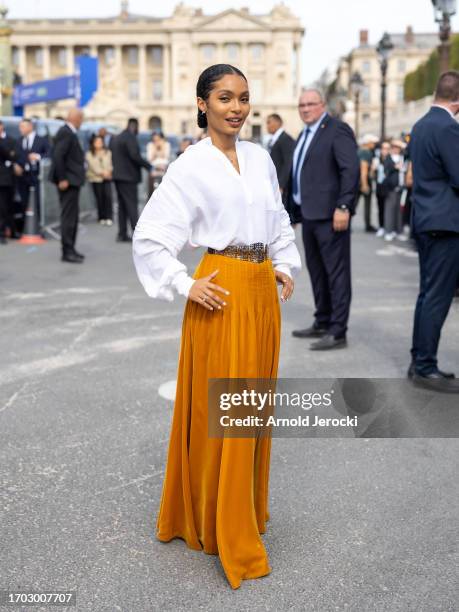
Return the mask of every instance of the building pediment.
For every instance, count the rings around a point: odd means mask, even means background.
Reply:
[[[254,31],[264,31],[270,29],[261,20],[243,12],[233,9],[228,9],[228,10],[208,18],[204,18],[195,28],[196,31],[214,31],[218,30],[227,31],[232,31],[236,30],[241,31],[247,30]]]

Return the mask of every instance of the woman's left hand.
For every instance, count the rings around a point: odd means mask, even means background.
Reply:
[[[275,275],[277,282],[283,285],[280,299],[284,302],[288,300],[291,296],[293,292],[294,288],[294,283],[290,276],[280,271],[275,270]]]

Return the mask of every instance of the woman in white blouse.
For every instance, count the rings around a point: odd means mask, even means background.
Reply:
[[[220,418],[220,407],[208,401],[208,380],[216,378],[276,379],[280,339],[280,308],[276,282],[282,285],[280,300],[287,301],[293,292],[292,276],[302,267],[288,215],[282,203],[275,168],[268,153],[258,145],[237,139],[250,110],[248,84],[242,72],[231,65],[219,64],[207,69],[200,75],[197,85],[198,125],[208,130],[208,137],[191,146],[175,161],[171,163],[162,182],[143,210],[133,235],[133,256],[138,276],[149,296],[172,301],[175,291],[187,298],[183,322],[176,395],[165,477],[156,528],[156,537],[164,542],[176,537],[184,539],[190,548],[218,555],[231,587],[237,589],[243,580],[267,575],[271,570],[262,538],[268,518],[268,489],[271,436],[236,437],[211,431],[209,417]],[[186,266],[176,258],[187,242],[207,249],[193,275],[189,277]]]

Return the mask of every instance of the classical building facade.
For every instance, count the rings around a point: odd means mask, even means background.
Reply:
[[[99,90],[85,109],[86,119],[124,125],[129,116],[139,117],[141,129],[162,128],[166,133],[183,134],[196,134],[198,130],[196,123],[195,85],[200,72],[213,63],[231,63],[242,69],[250,82],[252,111],[242,134],[243,138],[259,138],[264,131],[265,119],[270,112],[277,112],[284,117],[287,129],[295,132],[301,127],[297,111],[297,98],[301,89],[300,72],[301,43],[304,31],[299,19],[283,4],[277,5],[266,15],[252,15],[248,9],[229,10],[213,15],[204,15],[202,11],[179,4],[169,18],[161,18],[131,14],[125,0],[117,17],[102,19],[86,19],[12,20],[13,65],[24,84],[74,73],[74,60],[77,55],[85,53],[99,58]],[[63,114],[73,102],[68,100],[44,105],[32,105],[26,108],[28,114],[52,117]]]
[[[363,79],[364,85],[360,95],[359,114],[360,133],[364,132],[370,125],[374,125],[381,115],[381,73],[379,57],[374,44],[369,44],[369,34],[367,30],[361,30],[359,37],[359,45],[350,52],[348,56],[342,58],[339,63],[335,91],[352,100],[350,80],[353,73],[358,71]],[[408,26],[404,34],[396,33],[390,35],[394,47],[388,59],[387,82],[387,113],[388,117],[404,105],[404,80],[406,75],[417,68],[421,63],[427,60],[430,54],[438,44],[438,33],[428,33],[420,34],[414,33],[412,28]]]

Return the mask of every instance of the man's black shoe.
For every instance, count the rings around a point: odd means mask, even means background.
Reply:
[[[310,350],[328,350],[338,348],[345,348],[347,345],[347,341],[345,337],[341,338],[335,338],[332,334],[327,334],[321,338],[321,339],[314,343],[310,346]]]
[[[83,263],[83,258],[79,257],[73,253],[66,253],[68,254],[63,254],[61,258],[61,261],[65,262],[74,263]]]
[[[412,379],[415,374],[415,363],[411,362],[407,372],[407,378]],[[451,372],[445,372],[439,369],[438,368],[437,372],[446,379],[453,379],[455,378],[455,374]]]
[[[116,241],[117,242],[132,242],[132,238],[131,238],[127,236],[117,236]]]
[[[365,232],[370,233],[376,233],[377,231],[377,229],[373,226],[371,225],[365,228]]]
[[[415,373],[412,379],[413,383],[416,385],[430,390],[447,393],[459,393],[459,381],[455,379],[447,379],[439,371],[423,376],[419,375]]]
[[[320,338],[327,333],[327,329],[325,328],[316,327],[314,324],[310,327],[305,329],[299,330],[292,330],[292,336],[300,338]]]
[[[73,251],[73,254],[81,259],[84,259],[85,257],[85,255],[81,253],[79,253],[75,248]]]

